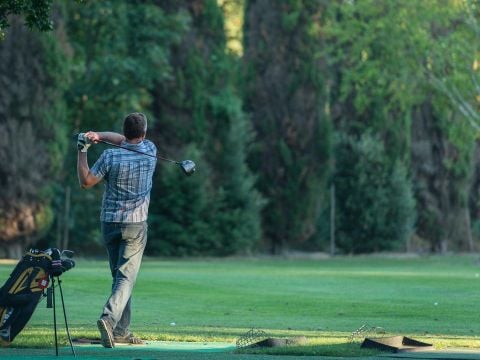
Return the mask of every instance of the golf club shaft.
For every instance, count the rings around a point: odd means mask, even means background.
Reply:
[[[180,163],[174,160],[163,157],[159,155],[153,155],[137,150],[121,146],[107,141],[101,140],[97,140],[97,142],[103,143],[111,146],[119,148],[138,153],[144,155],[162,160],[173,163],[177,164],[181,164]]]

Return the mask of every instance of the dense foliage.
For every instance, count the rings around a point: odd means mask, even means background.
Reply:
[[[180,14],[176,16],[166,16],[161,8],[152,4],[139,5],[126,1],[101,1],[82,4],[72,3],[65,10],[65,18],[69,37],[67,45],[71,48],[70,73],[71,81],[65,95],[68,104],[70,127],[73,133],[90,130],[122,132],[121,126],[124,115],[134,111],[142,111],[153,121],[151,110],[153,98],[150,92],[153,88],[155,83],[171,76],[173,70],[169,64],[170,45],[179,42],[186,26],[184,17]],[[102,185],[88,191],[79,191],[76,179],[75,167],[76,155],[72,141],[66,166],[65,181],[73,187],[72,196],[73,208],[66,225],[70,230],[71,241],[90,251],[99,247],[100,236],[98,222]],[[104,148],[100,145],[88,153],[91,166]],[[79,228],[83,229],[82,233],[74,230]],[[65,195],[58,194],[63,199]]]
[[[9,16],[14,15],[23,15],[26,25],[30,28],[35,28],[42,31],[52,30],[53,27],[50,18],[50,14],[53,0],[4,0],[0,2],[0,37],[4,38],[5,30],[9,25]]]
[[[329,128],[324,110],[326,81],[324,68],[319,60],[323,44],[320,38],[324,7],[320,2],[300,1],[270,2],[266,0],[248,1],[245,40],[245,55],[247,83],[245,87],[245,106],[252,115],[252,120],[257,133],[257,142],[251,157],[252,166],[260,174],[259,188],[268,200],[263,215],[263,223],[268,246],[272,252],[279,252],[290,246],[303,244],[315,234],[322,192],[324,187],[329,147]]]
[[[335,188],[337,203],[337,215],[338,248],[348,253],[361,253],[374,251],[399,250],[406,242],[412,234],[415,217],[415,204],[410,184],[405,166],[399,161],[392,163],[388,158],[383,142],[378,137],[367,133],[361,134],[360,138],[344,136],[340,137],[336,145],[336,159]]]
[[[23,252],[23,248],[32,243],[49,228],[53,220],[54,214],[50,205],[56,177],[60,170],[66,143],[65,105],[62,99],[65,89],[62,79],[66,75],[65,58],[53,34],[39,34],[28,31],[17,19],[12,21],[9,37],[0,43],[0,81],[2,92],[0,99],[0,162],[0,185],[2,189],[0,197],[0,243],[5,244],[10,255],[17,256]]]
[[[134,110],[146,113],[150,121],[148,137],[158,145],[159,153],[177,159],[193,158],[199,168],[193,177],[184,177],[176,166],[159,162],[155,176],[150,211],[149,254],[173,256],[242,254],[260,251],[276,253],[292,249],[324,251],[335,248],[341,253],[411,250],[441,251],[474,250],[480,234],[480,167],[474,165],[480,155],[475,143],[479,126],[480,76],[479,68],[480,6],[477,0],[378,1],[374,0],[324,2],[300,0],[273,1],[261,0],[110,1],[97,2],[5,1],[0,6],[0,30],[7,34],[0,44],[0,112],[1,156],[0,243],[10,254],[39,239],[42,246],[57,245],[95,254],[101,247],[98,219],[102,187],[87,191],[79,191],[75,171],[76,152],[69,135],[91,129],[120,131],[123,117]],[[88,153],[91,166],[105,146],[96,144]]]
[[[155,254],[180,255],[204,254],[223,255],[250,252],[256,247],[261,236],[259,212],[262,204],[261,198],[254,186],[254,178],[246,163],[247,151],[250,138],[250,128],[242,108],[242,102],[235,88],[237,67],[233,58],[227,53],[222,14],[215,1],[172,1],[161,4],[169,15],[181,13],[188,17],[189,26],[183,40],[172,53],[173,77],[156,83],[154,111],[157,121],[153,137],[163,150],[179,158],[191,156],[198,163],[198,172],[195,178],[181,179],[179,173],[162,167],[153,194],[157,200],[152,206],[152,233],[159,241],[149,247]]]
[[[380,149],[385,149],[384,165],[375,171],[375,162],[373,158],[355,171],[355,177],[366,171],[372,176],[386,166],[390,168],[409,168],[402,181],[407,192],[415,191],[417,205],[416,237],[419,246],[445,251],[449,247],[472,250],[472,245],[469,236],[470,228],[466,201],[462,200],[469,189],[469,181],[472,172],[471,157],[475,141],[471,131],[465,131],[465,120],[460,120],[460,111],[447,101],[434,80],[440,76],[447,81],[456,81],[466,69],[465,64],[472,64],[478,54],[466,44],[476,37],[461,19],[468,19],[468,9],[452,2],[435,1],[411,2],[389,1],[380,2],[365,0],[349,4],[341,3],[331,7],[326,29],[329,44],[327,51],[333,74],[331,96],[332,119],[337,132],[361,144],[365,135],[370,133],[381,142]],[[387,192],[376,194],[375,204],[358,202],[354,203],[364,217],[370,212],[375,222],[362,220],[363,227],[373,226],[371,231],[381,225],[385,215],[382,203],[401,209],[404,204],[409,203],[408,196],[395,198],[401,203],[395,204]],[[396,226],[409,228],[413,221],[413,210],[410,215],[390,222],[391,230]],[[352,171],[352,162],[343,163],[337,159],[335,171],[339,174]],[[338,209],[339,219],[355,217],[341,200]],[[368,187],[354,186],[348,192],[356,191],[360,194],[339,195],[340,199],[345,196],[352,196],[360,201]],[[379,239],[376,245],[365,250],[369,251],[384,248],[389,241]],[[357,232],[353,227],[346,236],[356,243]],[[406,235],[399,232],[389,237],[390,241],[402,238]],[[353,157],[360,156],[362,152],[354,152]]]

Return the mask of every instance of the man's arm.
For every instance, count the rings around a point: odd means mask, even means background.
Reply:
[[[116,145],[121,145],[121,143],[125,140],[125,136],[122,135],[118,133],[112,132],[98,132],[90,131],[86,133],[85,132],[85,136],[89,138],[91,141],[95,143],[101,140],[105,141],[110,142]]]
[[[80,186],[83,188],[89,188],[97,184],[102,179],[93,175],[90,171],[88,164],[87,157],[87,153],[85,152],[78,151],[77,166],[77,172]]]

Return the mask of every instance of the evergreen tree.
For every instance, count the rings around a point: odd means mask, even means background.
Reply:
[[[246,68],[245,105],[252,118],[257,137],[250,159],[252,166],[259,175],[259,188],[268,202],[263,212],[263,224],[267,241],[265,247],[273,253],[308,242],[315,234],[319,214],[321,194],[325,191],[325,179],[329,147],[329,127],[325,113],[326,84],[321,60],[324,4],[316,1],[282,1],[252,0],[247,3],[245,22],[244,48]]]
[[[216,233],[211,230],[212,224],[210,223],[216,212],[212,207],[212,189],[209,189],[209,178],[197,173],[186,179],[184,174],[175,166],[166,165],[161,172],[162,176],[158,176],[152,194],[152,203],[155,211],[150,211],[149,217],[151,240],[148,245],[149,253],[156,255],[176,256],[199,255],[212,255],[221,250],[221,240]],[[207,164],[201,157],[201,152],[192,145],[184,152],[185,157],[195,159],[198,166],[202,173],[208,171]]]
[[[231,92],[227,91],[212,100],[212,110],[221,125],[224,121],[229,125],[225,130],[225,126],[216,136],[221,140],[213,162],[218,172],[214,183],[218,190],[216,201],[217,210],[212,221],[222,240],[221,242],[222,248],[218,250],[223,254],[229,254],[241,252],[249,252],[257,248],[261,232],[260,208],[264,205],[264,201],[255,187],[255,179],[247,165],[248,145],[253,136],[251,126],[241,108],[241,100]]]
[[[186,14],[189,19],[189,29],[179,45],[173,49],[170,61],[174,76],[157,83],[153,108],[158,119],[154,130],[156,142],[160,145],[160,152],[179,158],[186,148],[192,147],[198,149],[196,177],[204,177],[201,181],[192,177],[177,180],[186,184],[181,188],[164,186],[171,183],[170,173],[162,167],[155,183],[155,201],[151,205],[152,216],[162,220],[162,225],[152,226],[152,237],[165,241],[165,245],[149,243],[150,249],[157,251],[184,255],[201,254],[225,255],[250,251],[257,245],[261,235],[260,220],[261,199],[255,188],[254,178],[246,163],[246,157],[250,135],[248,121],[241,108],[241,101],[235,90],[237,63],[227,52],[222,13],[215,0],[198,1],[166,1],[159,4],[169,15]],[[191,209],[174,205],[179,197],[189,197]],[[197,222],[191,218],[191,210],[200,215]],[[179,227],[179,219],[191,219]],[[185,228],[182,237],[174,229]]]
[[[389,161],[382,140],[366,132],[357,139],[352,136],[341,136],[336,146],[336,160],[337,170],[334,177],[335,181],[337,212],[336,230],[338,235],[338,248],[348,253],[362,253],[404,249],[407,241],[413,232],[415,203],[411,186],[405,167],[399,162],[393,164]]]

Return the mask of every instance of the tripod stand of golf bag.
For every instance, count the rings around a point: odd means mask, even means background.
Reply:
[[[73,356],[76,357],[75,349],[74,349],[69,329],[68,324],[65,306],[62,287],[61,285],[62,281],[60,277],[65,271],[67,271],[75,266],[74,260],[69,259],[61,259],[57,260],[52,260],[52,270],[49,275],[51,282],[51,286],[47,290],[47,308],[53,308],[54,333],[55,339],[55,344],[56,356],[58,356],[58,338],[57,325],[56,306],[56,302],[55,283],[58,282],[58,288],[60,291],[60,295],[64,318],[65,323],[65,327],[68,339]],[[74,252],[68,252],[72,254]]]

